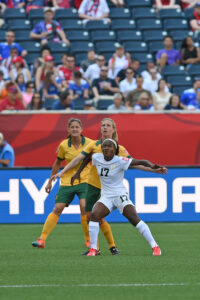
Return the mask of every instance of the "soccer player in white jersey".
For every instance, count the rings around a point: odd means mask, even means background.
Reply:
[[[98,255],[97,248],[97,242],[99,230],[99,220],[105,217],[113,210],[117,208],[144,237],[150,245],[153,250],[153,255],[157,256],[161,254],[161,249],[155,241],[147,224],[142,221],[137,214],[135,207],[129,198],[127,191],[123,183],[124,175],[124,171],[131,167],[139,165],[144,166],[144,170],[162,174],[167,172],[166,168],[152,163],[146,160],[139,160],[131,158],[121,157],[117,156],[118,146],[117,142],[112,139],[105,139],[102,144],[102,153],[95,153],[92,157],[92,164],[96,166],[101,182],[101,197],[93,207],[91,220],[89,223],[89,228],[91,247],[87,256],[94,256]]]

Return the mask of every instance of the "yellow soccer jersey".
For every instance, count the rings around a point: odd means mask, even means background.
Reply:
[[[93,141],[83,149],[82,154],[87,155],[91,153],[102,153],[101,148],[101,146],[102,140],[96,140],[98,141]],[[95,166],[91,166],[91,167],[88,180],[88,184],[89,184],[100,189],[101,187],[100,179]],[[123,146],[119,145],[119,156],[127,157],[131,157],[127,151]]]
[[[94,140],[89,139],[83,136],[82,135],[82,140],[80,145],[78,149],[77,149],[73,146],[71,142],[71,138],[67,138],[61,142],[58,148],[57,158],[60,160],[65,160],[66,164],[70,162],[81,153],[84,148]],[[81,164],[81,161],[77,166],[66,172],[65,172],[61,178],[61,185],[64,186],[71,186],[71,177],[76,173],[79,168]],[[87,183],[88,181],[88,177],[91,166],[92,165],[88,164],[81,173],[81,179],[80,183]],[[74,185],[75,185],[79,184],[79,180],[75,180]]]

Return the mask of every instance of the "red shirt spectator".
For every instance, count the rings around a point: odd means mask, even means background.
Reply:
[[[75,60],[74,56],[70,55],[66,55],[64,54],[62,58],[63,65],[58,66],[59,72],[61,78],[66,80],[67,81],[71,80],[73,72],[79,70],[82,74],[82,69],[81,71],[80,67],[75,66]]]
[[[19,98],[18,97],[18,91],[15,85],[13,85],[8,88],[8,95],[5,99],[1,101],[0,106],[0,112],[4,110],[24,110],[25,108],[23,104],[21,99]]]

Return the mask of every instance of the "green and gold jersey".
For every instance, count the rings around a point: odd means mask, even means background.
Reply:
[[[86,156],[91,153],[102,153],[101,146],[102,140],[96,140],[98,141],[93,141],[85,147],[81,153],[85,155]],[[95,166],[91,166],[91,167],[88,180],[88,184],[89,184],[100,189],[101,187],[100,179]],[[131,157],[127,151],[123,146],[119,145],[119,152],[118,156],[129,157]]]
[[[57,158],[60,160],[65,160],[66,164],[70,162],[81,153],[84,148],[92,142],[93,142],[93,140],[82,136],[82,140],[80,145],[78,149],[75,148],[71,142],[71,138],[66,139],[61,142],[58,148]],[[76,173],[80,166],[82,162],[80,162],[77,166],[66,172],[65,172],[61,178],[61,185],[64,186],[71,186],[71,177]],[[88,182],[88,178],[91,167],[91,166],[92,165],[88,164],[81,173],[80,179],[81,178],[80,184],[81,183],[86,183]],[[79,180],[75,180],[74,185],[75,185],[79,184]]]

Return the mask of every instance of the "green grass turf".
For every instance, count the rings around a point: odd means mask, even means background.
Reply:
[[[0,225],[0,300],[19,300],[45,299],[49,300],[60,299],[92,299],[99,300],[126,299],[147,300],[155,299],[159,300],[194,299],[200,299],[200,223],[180,223],[158,224],[154,223],[149,225],[161,247],[163,253],[161,257],[153,257],[152,252],[148,244],[130,224],[112,224],[113,233],[118,247],[122,253],[118,256],[111,256],[106,242],[100,232],[100,245],[103,255],[96,257],[89,257],[81,256],[80,252],[84,251],[82,230],[80,224],[59,224],[48,238],[45,249],[32,248],[31,243],[40,233],[43,225]],[[148,284],[145,286],[138,286],[134,284]],[[12,287],[17,284],[21,287]],[[171,285],[159,285],[160,284],[173,284]],[[119,286],[123,283],[127,286]]]

